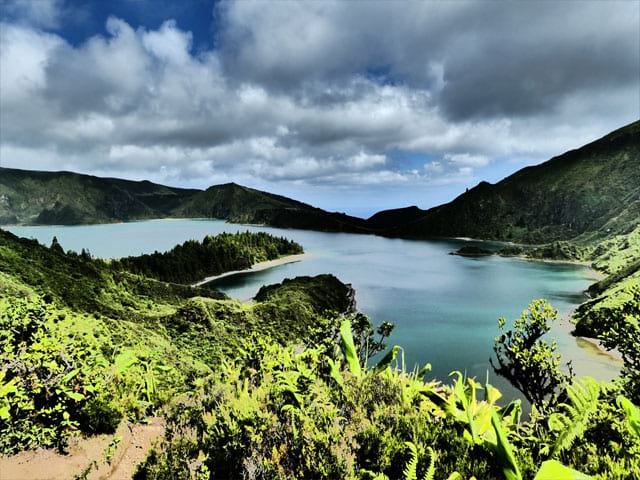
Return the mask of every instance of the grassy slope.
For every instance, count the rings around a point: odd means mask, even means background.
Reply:
[[[221,322],[229,332],[241,332],[239,338],[248,336],[252,332],[261,332],[284,341],[303,337],[306,331],[313,329],[318,317],[326,314],[351,312],[354,308],[353,290],[331,275],[322,275],[315,277],[301,277],[263,288],[256,297],[256,301],[249,305],[229,299],[223,294],[210,288],[193,288],[186,285],[164,282],[112,268],[100,260],[84,259],[79,256],[59,253],[34,241],[17,237],[0,229],[0,298],[9,301],[14,298],[41,296],[59,308],[83,316],[89,316],[136,327],[146,325],[156,331],[173,332],[167,338],[176,338],[182,329],[189,330],[195,325],[206,326],[213,322]],[[210,340],[217,345],[222,344],[232,333],[221,336],[213,335]],[[193,336],[194,343],[203,344],[203,336]]]
[[[111,178],[103,178],[67,172],[42,172],[0,168],[0,223],[56,224],[100,223],[166,216],[169,212],[194,194],[196,190],[180,189],[154,184],[147,181],[137,182]]]
[[[590,286],[588,292],[592,298],[580,306],[574,314],[577,334],[593,337],[602,337],[606,335],[610,318],[616,317],[615,313],[625,308],[625,305],[633,300],[633,291],[640,288],[640,227],[636,227],[631,233],[624,235],[618,235],[601,242],[590,252],[590,258],[596,268],[609,274],[606,278]]]
[[[187,286],[162,282],[124,272],[117,272],[111,269],[103,262],[66,254],[44,247],[33,240],[23,239],[0,229],[0,268],[8,285],[15,290],[20,285],[26,286],[41,295],[46,295],[58,304],[67,306],[76,311],[103,314],[113,318],[135,318],[152,314],[167,313],[176,302],[194,295],[194,290]],[[224,294],[206,289],[197,289],[197,294],[223,298]]]
[[[33,447],[59,445],[73,429],[94,433],[100,418],[118,418],[115,411],[135,419],[156,411],[176,396],[196,387],[198,380],[216,370],[222,361],[232,361],[243,352],[252,336],[269,337],[284,344],[323,334],[333,323],[324,316],[351,308],[352,291],[333,276],[296,279],[283,286],[270,286],[271,295],[249,305],[232,300],[213,290],[161,282],[113,268],[103,262],[63,253],[0,230],[0,364],[0,454]],[[59,430],[62,421],[73,421],[73,428]],[[316,289],[327,297],[319,303]]]

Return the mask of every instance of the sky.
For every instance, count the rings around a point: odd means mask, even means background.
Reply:
[[[640,1],[533,1],[333,1],[87,0],[0,0],[0,165],[4,167],[77,172],[201,188],[230,181],[296,198],[326,209],[367,216],[381,209],[415,205],[426,208],[445,202],[483,180],[495,182],[525,166],[535,164],[596,139],[640,117]]]

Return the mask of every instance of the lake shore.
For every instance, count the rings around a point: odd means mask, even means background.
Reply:
[[[311,253],[303,253],[301,254],[289,255],[272,260],[260,262],[247,269],[231,271],[221,274],[207,277],[204,279],[191,285],[193,287],[197,287],[216,280],[230,276],[243,273],[249,273],[262,271],[282,265],[301,261],[311,257]]]
[[[602,280],[607,277],[607,274],[601,271],[594,268],[591,262],[585,261],[581,261],[545,259],[540,259],[523,256],[516,256],[510,258],[515,258],[526,261],[535,262],[554,264],[577,265],[587,267],[590,273],[590,278],[594,279],[596,282]]]
[[[582,349],[587,350],[592,353],[596,357],[603,357],[607,361],[618,366],[622,366],[622,355],[616,349],[610,350],[606,349],[599,340],[594,338],[574,335],[575,326],[571,321],[573,312],[559,317],[556,323],[557,328],[562,330],[562,334],[568,335],[575,340],[578,347]]]

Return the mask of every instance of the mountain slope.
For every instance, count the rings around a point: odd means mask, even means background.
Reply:
[[[56,224],[69,225],[85,223],[103,223],[154,218],[179,217],[197,217],[222,219],[237,223],[265,224],[273,227],[307,229],[323,231],[371,233],[364,220],[339,213],[328,212],[289,198],[253,189],[232,183],[213,186],[204,191],[169,187],[145,181],[140,182],[111,178],[104,178],[68,172],[47,172],[0,168],[0,224]]]
[[[232,222],[239,223],[265,224],[275,227],[309,229],[313,230],[347,232],[367,231],[365,220],[338,213],[329,212],[286,197],[257,190],[232,183],[213,186],[204,191],[196,194],[174,210],[173,215],[181,217],[193,217],[222,218]]]
[[[101,223],[167,216],[171,211],[185,200],[195,194],[197,190],[184,189],[168,187],[145,181],[138,182],[111,178],[104,178],[67,172],[45,172],[0,168],[0,224],[18,223],[29,224],[60,224]]]
[[[585,146],[568,152],[539,165],[525,168],[494,185],[482,182],[451,202],[423,212],[413,212],[414,221],[385,229],[384,235],[416,238],[465,236],[486,239],[510,240],[527,243],[542,243],[558,240],[576,239],[586,241],[610,235],[627,233],[637,225],[640,217],[640,122],[635,122]],[[373,217],[385,217],[385,211]]]

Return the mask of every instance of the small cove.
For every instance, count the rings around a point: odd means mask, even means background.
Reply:
[[[64,248],[79,251],[84,247],[98,257],[117,257],[166,250],[188,239],[200,240],[205,236],[223,232],[264,231],[300,242],[311,255],[298,262],[281,265],[267,270],[237,274],[216,280],[214,285],[232,297],[245,300],[251,298],[262,285],[301,275],[333,274],[356,289],[357,307],[372,318],[375,324],[387,319],[397,325],[389,342],[403,346],[405,363],[409,367],[431,363],[433,376],[446,381],[450,371],[459,370],[484,381],[487,377],[510,398],[516,395],[511,387],[491,372],[488,360],[492,353],[493,338],[498,334],[497,318],[504,315],[510,324],[534,298],[547,298],[559,311],[559,316],[565,318],[585,298],[583,292],[593,280],[591,269],[577,265],[535,262],[499,257],[461,257],[447,254],[468,243],[464,240],[414,241],[363,235],[328,233],[231,224],[215,220],[152,220],[130,223],[99,225],[28,227],[7,227],[14,233],[48,245],[55,234]],[[588,374],[601,379],[611,378],[617,374],[620,365],[582,341],[569,335],[570,325],[564,322],[555,327],[553,332],[564,360],[571,360],[578,376]]]

